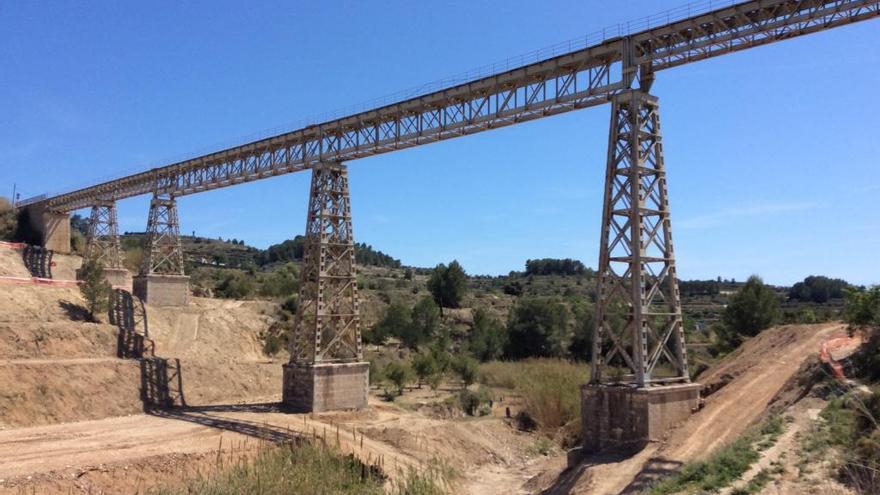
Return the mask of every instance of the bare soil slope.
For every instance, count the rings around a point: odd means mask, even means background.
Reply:
[[[44,424],[138,413],[142,411],[140,362],[133,360],[116,359],[118,328],[106,323],[85,322],[84,303],[78,289],[33,285],[1,285],[0,290],[0,428]],[[281,364],[262,355],[258,334],[269,326],[272,307],[270,303],[196,299],[188,308],[148,308],[148,329],[156,344],[156,354],[162,358],[181,358],[184,396],[189,405],[264,399],[278,394],[281,387]],[[14,274],[25,270],[18,251],[0,248],[0,271]],[[61,273],[72,272],[79,263],[77,256],[60,257]]]
[[[637,455],[626,459],[590,458],[582,466],[562,474],[548,494],[607,494],[638,493],[660,474],[674,470],[683,463],[705,457],[719,447],[734,440],[766,414],[769,405],[792,381],[804,360],[816,355],[824,339],[845,332],[845,325],[833,323],[817,325],[791,325],[776,327],[766,330],[723,359],[700,377],[699,382],[704,385],[705,407],[676,429],[672,431],[665,442],[649,446]]]

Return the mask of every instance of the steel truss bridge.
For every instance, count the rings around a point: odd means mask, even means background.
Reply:
[[[56,211],[67,212],[91,206],[99,201],[116,200],[150,193],[182,196],[308,169],[317,163],[347,161],[467,135],[609,102],[613,96],[631,87],[638,80],[643,87],[648,87],[654,72],[879,16],[880,0],[754,0],[731,5],[629,35],[612,38],[584,48],[420,96],[186,160],[48,198],[42,196],[23,201],[20,206],[39,202]]]
[[[310,169],[312,177],[299,310],[291,345],[291,363],[285,367],[283,401],[317,411],[329,407],[365,407],[366,363],[362,363],[357,290],[347,170],[342,162],[467,135],[605,103],[612,106],[599,265],[597,315],[593,341],[592,384],[615,383],[642,386],[689,383],[689,378],[671,229],[658,98],[648,93],[658,71],[880,16],[880,0],[753,0],[724,6],[612,38],[404,100],[56,196],[34,198],[19,204],[40,211],[47,226],[63,233],[67,212],[92,206],[92,223],[107,222],[106,229],[91,228],[89,242],[118,268],[118,239],[98,239],[98,231],[116,237],[115,202],[123,198],[153,193],[142,267],[134,282],[134,293],[185,301],[186,292],[175,197]],[[320,385],[328,393],[315,393],[320,365],[351,365],[337,378],[324,374],[320,380],[343,380],[341,386]],[[587,439],[600,436],[598,431],[586,433]]]

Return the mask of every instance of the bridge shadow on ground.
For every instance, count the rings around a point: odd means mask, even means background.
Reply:
[[[27,244],[22,252],[23,261],[25,265],[32,277],[44,278],[49,279],[53,278],[51,269],[52,265],[52,259],[54,255],[54,251],[35,245]]]
[[[124,359],[137,359],[140,364],[140,390],[144,412],[153,416],[189,422],[236,433],[274,443],[298,443],[304,440],[303,435],[285,428],[242,419],[212,416],[208,413],[269,413],[282,411],[281,403],[229,404],[198,406],[187,406],[184,391],[183,369],[180,360],[176,358],[163,358],[155,355],[155,343],[149,338],[147,315],[143,302],[128,291],[117,289],[113,293],[112,303],[109,314],[110,322],[118,327],[117,356]]]
[[[590,468],[603,465],[620,463],[634,456],[637,452],[629,451],[627,452],[609,452],[596,454],[585,457],[577,465],[562,472],[550,487],[541,492],[541,495],[566,495],[571,493],[574,488]],[[643,492],[659,480],[666,476],[677,473],[682,466],[681,462],[658,457],[654,457],[645,462],[638,474],[627,486],[616,495],[635,495]]]
[[[652,457],[645,463],[640,471],[629,485],[620,492],[620,495],[633,495],[642,493],[654,484],[663,478],[679,472],[683,466],[682,462],[659,457]]]
[[[206,414],[205,407],[198,407],[194,408],[179,408],[153,409],[147,410],[148,414],[158,417],[185,421],[240,434],[257,439],[274,443],[299,443],[307,440],[306,436],[301,433],[290,430],[291,429],[243,419],[213,416]],[[211,406],[211,412],[218,411],[223,412],[242,411],[238,406]],[[253,412],[262,412],[258,409]],[[228,407],[228,411],[222,409]]]

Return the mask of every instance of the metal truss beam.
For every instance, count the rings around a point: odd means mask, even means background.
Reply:
[[[680,300],[676,274],[658,103],[656,98],[640,90],[632,90],[616,96],[612,105],[599,266],[597,317],[593,340],[592,383],[632,383],[640,387],[652,384],[689,381],[684,341]]]
[[[295,324],[291,340],[291,363],[307,365],[322,363],[363,361],[359,320],[359,308],[347,169],[339,163],[324,163],[312,168],[312,178],[303,257],[302,278]]]
[[[653,72],[720,55],[880,16],[880,0],[751,0],[624,36],[615,37],[585,48],[399,102],[169,165],[50,198],[38,197],[20,202],[20,206],[45,201],[53,211],[70,211],[90,206],[99,198],[120,199],[153,192],[181,196],[308,169],[322,162],[341,162],[471,134],[605,103],[640,79],[642,88],[649,88]]]

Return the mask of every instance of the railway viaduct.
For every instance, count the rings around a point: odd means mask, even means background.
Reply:
[[[86,256],[101,260],[114,280],[122,275],[116,219],[116,201],[133,196],[151,194],[143,263],[133,282],[133,292],[150,304],[185,305],[189,281],[183,270],[176,197],[311,169],[312,174],[299,310],[284,376],[283,401],[293,408],[311,411],[366,407],[369,369],[362,356],[348,180],[344,162],[608,103],[611,109],[600,253],[597,314],[591,380],[582,390],[582,417],[586,451],[595,451],[610,445],[642,443],[658,438],[669,426],[690,414],[699,399],[699,387],[689,379],[670,221],[658,98],[649,93],[656,74],[666,69],[880,16],[880,0],[714,0],[694,4],[547,49],[530,57],[490,67],[422,92],[288,132],[51,197],[41,196],[20,203],[43,236],[44,246],[62,252],[69,252],[69,212],[91,207]],[[626,309],[625,323],[615,325],[608,313],[613,304]]]

